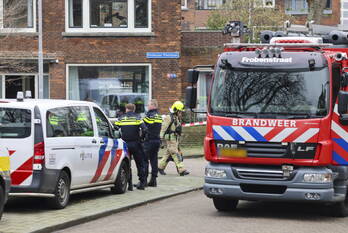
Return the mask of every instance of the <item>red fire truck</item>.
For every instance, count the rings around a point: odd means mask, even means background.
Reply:
[[[236,208],[239,200],[253,200],[311,202],[329,204],[335,216],[348,216],[348,59],[348,34],[336,31],[325,37],[324,41],[330,40],[331,44],[323,42],[323,37],[275,37],[267,44],[226,44],[224,51],[219,57],[215,66],[208,106],[206,135],[204,141],[205,158],[210,162],[205,169],[204,194],[213,200],[214,205],[218,211],[230,211]],[[188,80],[192,85],[186,89],[186,105],[193,109],[196,105],[196,85],[199,72],[193,69],[188,71]]]

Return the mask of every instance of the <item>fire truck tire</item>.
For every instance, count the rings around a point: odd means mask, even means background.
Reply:
[[[218,211],[232,211],[236,209],[238,204],[239,200],[229,199],[217,198],[213,198],[213,202],[215,207]]]
[[[111,188],[111,192],[114,194],[122,194],[126,192],[128,181],[129,175],[129,169],[127,163],[123,161],[119,170],[118,173],[117,177],[114,184],[114,187]]]
[[[348,192],[345,199],[343,202],[339,202],[334,204],[333,207],[332,212],[333,210],[333,216],[338,217],[347,217],[348,215]]]
[[[5,194],[4,196],[4,190],[2,186],[0,184],[0,221],[3,213],[4,205]]]
[[[70,195],[70,179],[68,175],[65,171],[61,171],[60,175],[57,182],[53,198],[49,200],[50,202],[51,207],[55,209],[62,209],[66,207],[69,201]]]

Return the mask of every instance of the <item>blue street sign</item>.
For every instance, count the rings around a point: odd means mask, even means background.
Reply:
[[[180,58],[180,53],[178,52],[147,52],[146,54],[146,58],[151,59],[175,59]]]

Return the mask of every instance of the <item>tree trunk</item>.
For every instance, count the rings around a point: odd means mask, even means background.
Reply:
[[[325,9],[326,4],[326,0],[307,0],[308,6],[308,18],[307,16],[308,21],[309,21],[313,20],[315,24],[320,24],[321,18],[323,14],[323,10]]]

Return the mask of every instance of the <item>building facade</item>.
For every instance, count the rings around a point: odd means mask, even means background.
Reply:
[[[207,21],[211,12],[219,9],[222,5],[231,0],[182,0],[182,4],[183,30],[190,31],[198,29],[205,29]],[[254,0],[254,2],[257,2],[264,7],[275,7],[279,8],[286,13],[293,16],[294,20],[294,23],[300,24],[304,24],[307,18],[308,10],[307,0]],[[341,9],[341,0],[322,0],[326,2],[326,6],[323,12],[323,14],[320,24],[333,26],[337,25],[341,23],[340,15]],[[347,0],[342,0],[343,2]]]
[[[161,110],[166,111],[173,101],[182,98],[182,75],[180,67],[181,31],[181,10],[180,1],[162,0],[65,0],[56,1],[43,0],[43,43],[44,65],[44,97],[54,99],[91,100],[100,104],[110,117],[115,117],[124,111],[124,105],[129,102],[135,103],[139,112],[144,112],[149,98],[158,98]],[[34,97],[38,97],[38,76],[37,67],[38,35],[37,0],[22,0],[22,5],[17,8],[13,4],[17,1],[0,0],[0,55],[1,63],[6,65],[0,66],[0,98],[14,98],[17,91],[31,90]]]

